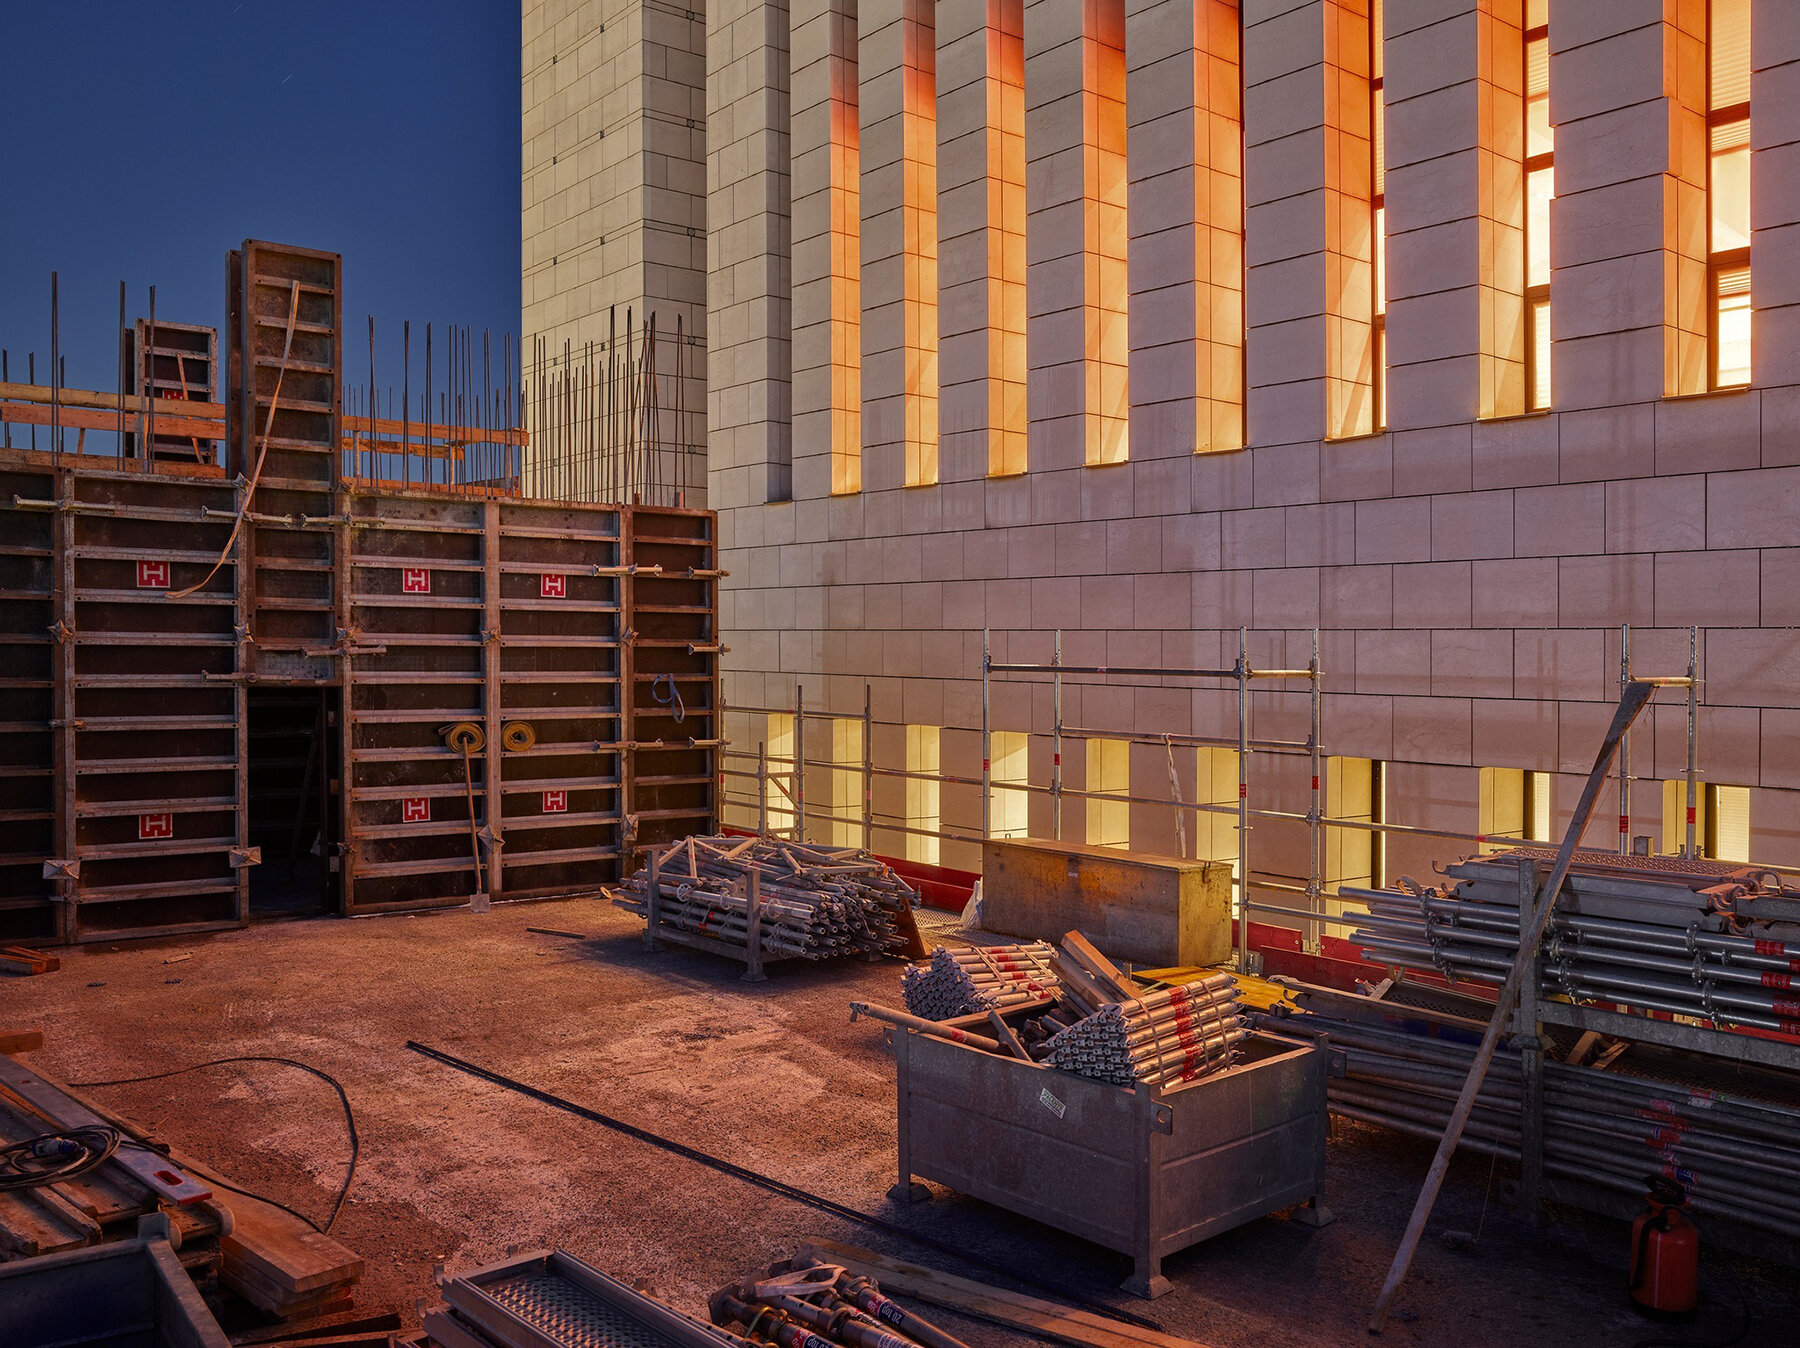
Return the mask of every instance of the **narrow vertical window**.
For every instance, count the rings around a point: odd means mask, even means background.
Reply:
[[[1385,278],[1380,275],[1379,182],[1382,154],[1376,142],[1380,120],[1372,63],[1379,50],[1370,0],[1325,0],[1324,175],[1325,432],[1328,440],[1366,436],[1380,428],[1382,333],[1377,331],[1377,311],[1384,308]]]
[[[1085,261],[1085,460],[1090,466],[1125,462],[1129,455],[1129,351],[1127,237],[1127,149],[1124,0],[1087,0],[1090,29],[1084,37],[1083,108],[1083,169],[1088,238]]]
[[[1527,0],[1525,41],[1525,161],[1526,207],[1525,230],[1527,337],[1527,400],[1531,410],[1546,410],[1552,405],[1551,366],[1550,256],[1549,238],[1551,202],[1554,197],[1554,130],[1550,117],[1547,0]]]
[[[784,834],[792,830],[794,823],[794,783],[799,769],[794,757],[795,739],[793,714],[773,713],[766,717],[764,749],[763,816],[768,833]]]
[[[903,248],[905,345],[905,483],[910,487],[938,482],[938,253],[935,0],[905,0],[903,19]]]
[[[1751,380],[1750,171],[1750,0],[1710,0],[1708,18],[1708,263],[1711,387],[1718,388],[1746,386]]]
[[[1029,795],[1026,786],[1028,779],[1028,735],[1022,732],[993,732],[990,738],[991,763],[990,784],[989,835],[996,838],[1025,837],[1028,831]]]
[[[831,490],[835,495],[860,491],[862,483],[860,221],[860,127],[857,22],[853,6],[848,13],[834,11],[831,16],[831,60],[829,173],[830,177],[830,322]]]
[[[1551,822],[1551,776],[1546,773],[1515,769],[1480,768],[1479,774],[1478,832],[1486,839],[1494,840],[1486,845],[1486,850],[1502,850],[1517,841],[1549,841]]]
[[[1238,800],[1239,766],[1237,751],[1226,747],[1200,747],[1196,752],[1195,804],[1202,807],[1217,806],[1228,807],[1230,811],[1200,808],[1194,818],[1194,857],[1199,860],[1231,863],[1234,883],[1238,876],[1238,842],[1236,808]]]
[[[827,804],[826,835],[832,845],[843,847],[868,846],[862,820],[863,750],[863,721],[859,718],[831,718],[831,748]]]
[[[1086,803],[1086,840],[1089,845],[1122,848],[1129,847],[1129,803],[1125,800],[1108,800],[1105,796],[1128,796],[1130,783],[1129,741],[1091,738],[1086,745],[1086,764],[1085,789],[1089,794]]]
[[[1369,45],[1368,61],[1370,105],[1370,174],[1373,227],[1372,307],[1373,427],[1378,431],[1387,425],[1387,366],[1385,241],[1385,153],[1383,63],[1383,0],[1371,0],[1368,25]]]
[[[1324,809],[1328,819],[1366,823],[1384,823],[1385,766],[1381,761],[1344,757],[1327,758]],[[1385,868],[1380,835],[1371,829],[1327,827],[1324,832],[1324,880],[1327,890],[1334,893],[1342,886],[1367,887],[1381,885]]]
[[[1749,788],[1700,782],[1696,795],[1695,832],[1696,848],[1703,857],[1716,860],[1746,862],[1750,860],[1750,811]],[[1683,853],[1686,845],[1686,779],[1664,781],[1662,819],[1662,852],[1672,855]]]
[[[1025,189],[1023,0],[988,0],[987,47],[987,208],[988,474],[998,476],[1022,473],[1027,469],[1027,411]]]
[[[940,830],[940,784],[939,780],[941,732],[939,726],[907,725],[906,768],[909,775],[906,780],[906,824],[910,832],[906,835],[905,854],[909,860],[935,865],[940,862],[941,840],[936,835]]]

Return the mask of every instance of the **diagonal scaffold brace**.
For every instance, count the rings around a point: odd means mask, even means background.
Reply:
[[[1482,1041],[1451,1114],[1405,1232],[1374,1307],[1368,1327],[1370,1334],[1379,1334],[1385,1324],[1390,1303],[1406,1275],[1500,1039],[1518,999],[1524,978],[1535,969],[1537,952],[1553,912],[1555,901],[1618,750],[1631,726],[1656,691],[1655,681],[1634,681],[1627,684],[1548,876],[1537,896],[1530,925],[1525,932]]]

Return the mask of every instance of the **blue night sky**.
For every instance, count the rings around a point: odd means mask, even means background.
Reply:
[[[424,323],[462,325],[491,330],[497,365],[501,333],[516,333],[520,318],[520,10],[508,0],[373,0],[360,4],[304,0],[182,0],[178,3],[0,0],[0,91],[5,108],[0,148],[8,205],[0,215],[0,346],[9,350],[13,380],[23,380],[24,352],[37,350],[40,382],[47,382],[51,270],[59,271],[62,348],[70,387],[116,388],[118,287],[127,282],[127,321],[147,314],[149,285],[156,285],[158,318],[223,326],[225,252],[250,237],[336,251],[344,256],[345,359],[350,382],[368,380],[367,315],[376,318],[378,378],[399,385],[400,320],[413,321],[413,389],[421,388]]]

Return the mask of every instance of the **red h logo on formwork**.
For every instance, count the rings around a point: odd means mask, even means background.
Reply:
[[[140,840],[160,840],[173,838],[173,817],[171,812],[140,814],[138,821],[138,836]]]
[[[429,568],[402,568],[402,593],[427,594],[431,592],[431,574]]]
[[[149,588],[164,589],[169,586],[169,562],[160,560],[139,560],[136,565],[136,583],[138,588]]]
[[[540,595],[544,598],[566,598],[566,575],[562,573],[541,573]]]
[[[425,822],[430,819],[430,806],[429,799],[425,797],[405,797],[402,802],[402,821],[406,823]]]
[[[542,808],[544,813],[566,813],[568,809],[567,790],[544,790]]]

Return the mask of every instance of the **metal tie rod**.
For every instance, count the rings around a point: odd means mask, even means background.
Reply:
[[[1499,993],[1490,1021],[1439,1143],[1437,1151],[1369,1321],[1368,1332],[1378,1335],[1384,1326],[1391,1301],[1407,1273],[1490,1064],[1528,972],[1533,971],[1537,952],[1555,908],[1555,902],[1624,735],[1654,694],[1656,683],[1635,679],[1626,686],[1550,872],[1538,894],[1530,924]]]

